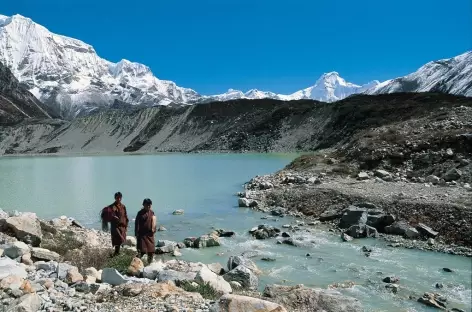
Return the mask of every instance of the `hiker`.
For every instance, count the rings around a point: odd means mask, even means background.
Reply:
[[[114,256],[119,255],[121,246],[125,243],[127,234],[127,230],[129,221],[125,205],[122,204],[122,192],[117,192],[114,196],[115,200],[114,203],[102,209],[101,217],[102,221],[102,229],[106,223],[106,228],[108,228],[108,221],[111,226],[111,231],[112,245],[114,248]]]
[[[143,199],[143,207],[137,214],[135,221],[135,234],[137,241],[137,250],[141,259],[147,253],[148,263],[150,263],[153,261],[153,256],[155,252],[155,240],[154,236],[156,231],[156,218],[154,213],[152,209],[152,202],[149,198]]]

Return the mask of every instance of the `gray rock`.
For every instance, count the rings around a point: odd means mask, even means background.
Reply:
[[[343,241],[348,242],[352,241],[353,239],[354,238],[345,233],[342,233],[341,237]]]
[[[65,280],[67,276],[67,273],[71,270],[78,271],[78,268],[74,266],[70,265],[66,263],[59,263],[57,267],[57,275],[60,280]]]
[[[354,206],[350,206],[344,213],[341,218],[339,226],[341,227],[339,228],[348,228],[354,225],[365,225],[367,221],[367,213],[366,209],[360,208]]]
[[[176,210],[171,214],[176,215],[183,215],[184,214],[184,210],[183,209],[180,209]]]
[[[462,175],[462,171],[458,169],[454,168],[453,168],[449,170],[443,175],[443,179],[447,182],[454,181],[456,181],[460,179]]]
[[[434,185],[439,184],[440,180],[440,178],[434,175],[430,175],[426,177],[425,181],[428,183],[430,183]]]
[[[210,270],[216,274],[221,275],[225,273],[225,271],[223,267],[220,263],[211,263],[213,264],[209,264],[208,267]]]
[[[31,245],[35,247],[40,245],[42,238],[42,233],[40,223],[37,218],[33,218],[29,215],[23,215],[19,216],[6,218],[4,226],[8,229],[11,230],[15,235],[16,238],[27,243],[31,243]]]
[[[395,222],[395,218],[394,215],[390,214],[378,213],[380,214],[373,214],[372,215],[370,211],[368,213],[367,220],[366,224],[375,228],[380,232],[384,232],[385,231],[385,227],[391,225]]]
[[[42,301],[38,294],[26,294],[13,302],[10,306],[8,310],[8,311],[23,312],[36,312],[40,310],[42,303]]]
[[[156,251],[157,254],[172,253],[177,247],[177,243],[172,241],[164,240],[158,240],[156,246],[157,246]]]
[[[423,235],[431,238],[435,238],[438,234],[439,233],[435,231],[426,225],[422,223],[419,223],[416,227],[419,233]]]
[[[226,294],[219,298],[219,299],[215,304],[210,307],[210,312],[274,312],[287,312],[287,310],[280,305],[275,303],[256,298],[246,296]]]
[[[375,176],[380,178],[384,180],[390,180],[392,178],[390,173],[387,171],[379,169],[380,170],[375,170],[374,173]]]
[[[199,237],[194,241],[193,246],[195,248],[202,248],[211,247],[220,246],[220,244],[219,237],[215,235],[203,235]]]
[[[256,207],[258,205],[257,201],[251,199],[243,198],[239,198],[238,201],[238,206],[241,207],[251,207],[249,208]]]
[[[109,268],[104,268],[102,272],[102,282],[105,283],[115,286],[123,284],[125,284],[128,280],[115,269]]]
[[[17,241],[19,242],[14,242],[4,247],[4,255],[12,259],[15,259],[24,255],[28,253],[30,253],[30,248],[23,242]]]
[[[1,259],[0,257],[0,280],[6,277],[11,275],[13,276],[17,276],[21,278],[25,278],[27,277],[27,273],[24,267],[17,262],[11,259],[6,257],[2,257]]]
[[[378,233],[376,229],[367,225],[354,225],[348,228],[345,233],[350,236],[354,238],[377,237],[378,237]]]
[[[259,281],[257,276],[253,272],[253,271],[246,267],[242,265],[237,266],[237,267],[223,275],[223,277],[226,281],[230,282],[234,281],[240,283],[244,289],[257,289]]]
[[[56,272],[58,267],[58,263],[54,261],[46,262],[43,261],[39,261],[34,263],[36,270],[43,270],[47,272],[48,273],[52,272]],[[64,277],[65,279],[65,274]]]
[[[319,220],[323,222],[329,221],[337,219],[339,219],[342,215],[343,214],[335,210],[326,210],[328,211],[324,211],[319,217]]]
[[[229,283],[222,277],[213,272],[208,268],[204,266],[201,269],[197,274],[195,278],[195,282],[196,281],[203,284],[203,283],[207,283],[215,289],[218,293],[223,294],[231,293],[232,289]]]
[[[52,261],[58,261],[60,260],[60,256],[58,253],[42,248],[37,247],[33,247],[32,250],[32,257],[39,260]]]
[[[166,281],[193,281],[195,278],[197,274],[196,272],[181,272],[169,269],[167,269],[159,272],[157,277],[157,281],[161,282]]]
[[[228,270],[230,271],[238,267],[239,266],[244,266],[249,269],[253,271],[255,273],[259,275],[260,271],[255,262],[245,257],[241,256],[230,256],[227,263]]]
[[[357,175],[357,179],[360,180],[367,180],[369,179],[369,175],[365,172],[361,172]]]
[[[402,221],[398,221],[389,226],[385,227],[385,233],[390,234],[396,235],[400,235],[404,236],[408,238],[414,238],[419,236],[419,234],[417,230],[406,223],[406,222]]]
[[[264,290],[263,295],[272,301],[278,303],[283,306],[289,311],[311,312],[314,311],[347,312],[362,312],[364,310],[358,299],[342,295],[339,291],[304,287],[303,285],[292,286],[272,285],[268,285]]]

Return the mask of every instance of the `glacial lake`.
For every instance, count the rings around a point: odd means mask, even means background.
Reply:
[[[295,247],[276,244],[274,239],[259,241],[250,237],[247,230],[264,223],[280,227],[284,224],[294,223],[295,219],[287,217],[276,220],[261,220],[262,213],[238,207],[236,193],[242,190],[242,184],[254,176],[271,173],[282,168],[297,156],[292,154],[160,154],[150,155],[60,157],[56,156],[38,157],[0,157],[0,208],[7,210],[29,211],[37,213],[41,218],[51,218],[65,215],[75,218],[85,226],[99,228],[99,210],[113,201],[113,194],[120,190],[132,220],[145,197],[151,198],[160,224],[166,227],[169,231],[157,233],[157,238],[179,241],[189,236],[196,236],[210,232],[214,228],[222,228],[236,232],[235,238],[222,238],[222,246],[198,250],[186,249],[182,251],[184,260],[199,261],[206,263],[219,262],[226,268],[227,257],[249,251],[260,253],[257,257],[252,258],[263,271],[260,281],[261,289],[268,283],[303,284],[307,286],[327,288],[329,284],[353,281],[357,286],[339,291],[360,299],[367,311],[436,311],[409,299],[410,294],[417,298],[425,292],[438,292],[447,298],[449,307],[471,311],[471,285],[472,263],[470,258],[421,251],[387,247],[384,242],[372,239],[356,240],[351,243],[343,243],[338,236],[317,227],[310,233],[295,234],[312,243],[307,247]],[[392,275],[400,277],[399,292],[395,294],[385,288],[381,278]],[[373,247],[371,257],[365,257],[360,250],[364,245]],[[170,213],[177,209],[185,209],[185,215],[175,216]],[[276,258],[274,262],[260,261],[262,257]],[[454,269],[453,273],[442,272],[444,267]],[[435,283],[442,283],[444,288],[436,290]]]

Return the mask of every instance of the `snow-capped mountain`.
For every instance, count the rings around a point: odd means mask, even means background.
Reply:
[[[253,89],[245,93],[241,91],[231,89],[227,92],[223,94],[210,96],[203,96],[200,101],[222,101],[238,99],[257,99],[268,98],[282,100],[290,100],[311,99],[326,102],[334,102],[345,98],[350,95],[363,92],[379,84],[376,80],[364,85],[358,85],[348,82],[341,78],[337,72],[324,73],[314,85],[305,89],[301,90],[289,95],[278,94],[270,92]]]
[[[419,68],[417,71],[406,76],[386,81],[366,91],[367,94],[379,94],[401,92],[428,92],[428,91],[449,93],[457,95],[472,96],[472,50],[452,58],[435,61],[430,62]]]
[[[54,107],[62,117],[70,118],[98,107],[111,105],[117,99],[131,104],[154,105],[159,104],[164,105],[173,102],[185,103],[194,101],[200,97],[194,90],[178,87],[174,82],[162,80],[155,77],[147,66],[125,60],[115,63],[103,59],[98,56],[93,47],[81,41],[52,33],[44,27],[20,15],[16,15],[9,17],[0,15],[0,61],[8,67],[19,81],[27,85],[30,91],[39,99],[48,105]]]
[[[334,102],[345,98],[353,94],[361,93],[368,89],[374,87],[380,83],[376,80],[364,85],[358,85],[348,82],[341,78],[337,72],[330,72],[322,75],[316,82],[314,86],[298,91],[288,96],[289,100],[307,99],[311,99],[326,102]]]

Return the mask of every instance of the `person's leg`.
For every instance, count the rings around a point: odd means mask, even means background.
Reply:
[[[154,261],[153,260],[154,253],[150,252],[151,253],[147,253],[148,264],[150,264]]]
[[[119,245],[115,246],[114,247],[114,256],[119,255],[121,246]]]

